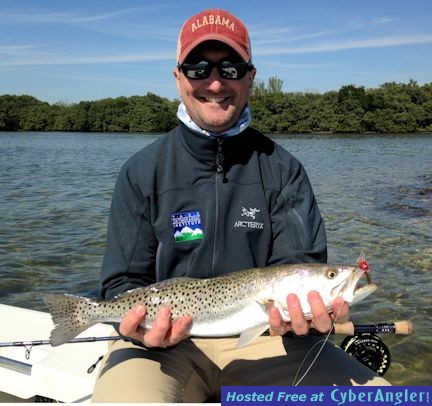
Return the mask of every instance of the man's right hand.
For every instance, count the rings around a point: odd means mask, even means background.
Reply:
[[[189,330],[192,324],[192,318],[189,316],[182,316],[173,323],[171,319],[171,311],[169,307],[162,307],[158,312],[152,327],[150,330],[146,330],[140,326],[146,315],[146,310],[144,306],[138,305],[129,311],[121,321],[119,330],[122,335],[132,338],[141,342],[147,347],[159,347],[164,348],[175,345],[189,336]]]

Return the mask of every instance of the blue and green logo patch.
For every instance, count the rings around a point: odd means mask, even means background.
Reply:
[[[175,213],[171,215],[174,237],[176,243],[204,239],[203,227],[201,223],[201,219],[199,211],[186,211],[188,212]]]

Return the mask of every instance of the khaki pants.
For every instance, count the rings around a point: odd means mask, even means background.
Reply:
[[[237,338],[202,339],[198,338],[187,339],[175,347],[164,349],[145,349],[123,341],[114,342],[104,359],[93,393],[93,402],[146,402],[155,403],[164,402],[173,403],[177,402],[196,403],[207,401],[220,402],[220,387],[233,385],[292,386],[304,373],[311,363],[321,345],[317,344],[307,356],[307,354],[317,341],[322,341],[322,337],[310,336],[300,338],[262,336],[243,348],[236,349]],[[332,343],[327,343],[311,369],[300,384],[308,386],[389,385],[386,380],[378,376]],[[305,359],[303,366],[298,370]]]

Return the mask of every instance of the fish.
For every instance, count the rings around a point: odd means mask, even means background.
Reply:
[[[136,288],[120,294],[110,301],[106,301],[67,294],[44,293],[43,298],[50,312],[54,325],[50,338],[51,346],[58,346],[66,343],[96,323],[118,323],[132,307],[140,304],[146,308],[146,316],[141,325],[146,330],[151,329],[158,310],[163,306],[170,307],[173,321],[181,316],[188,315],[192,317],[192,325],[189,332],[190,336],[201,337],[218,337],[239,336],[237,347],[245,346],[269,328],[268,309],[275,305],[286,323],[290,318],[286,303],[287,294],[294,293],[298,296],[306,319],[312,319],[312,313],[306,296],[312,289],[319,292],[329,313],[332,311],[332,304],[335,298],[340,296],[351,305],[369,296],[378,287],[370,279],[370,270],[365,260],[356,265],[304,264],[276,265],[239,271],[211,278],[200,278],[178,277],[154,283],[145,287]],[[359,281],[366,273],[368,283],[360,287]]]

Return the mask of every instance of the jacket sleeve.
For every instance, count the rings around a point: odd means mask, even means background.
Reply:
[[[112,200],[107,235],[107,242],[102,267],[100,293],[101,297],[107,300],[112,299],[115,295],[134,288],[145,286],[155,281],[155,263],[157,243],[150,220],[150,213],[148,199],[143,193],[138,184],[131,179],[131,171],[126,162],[121,170],[117,179]]]
[[[327,259],[327,244],[325,228],[312,188],[304,168],[298,161],[294,160],[286,180],[272,205],[270,214],[271,218],[273,235],[273,244],[269,264],[296,263],[318,262],[325,263]]]

